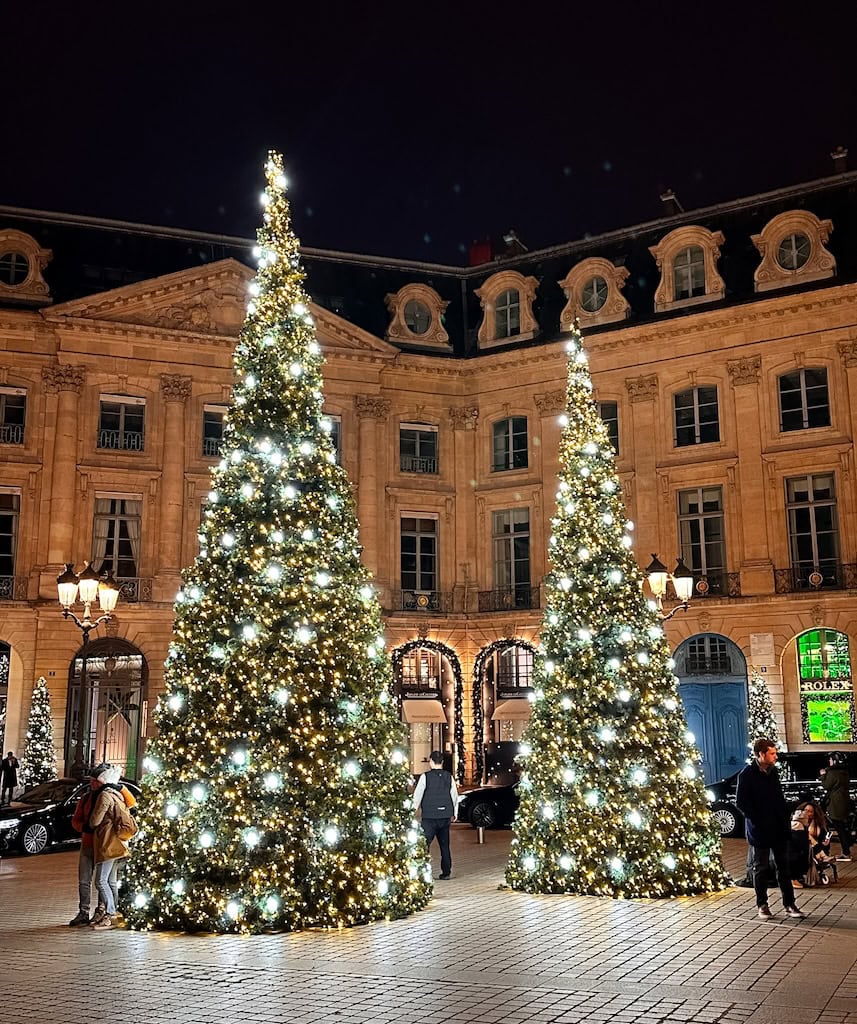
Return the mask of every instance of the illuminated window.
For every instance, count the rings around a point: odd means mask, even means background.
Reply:
[[[814,629],[799,636],[796,643],[803,735],[804,742],[812,743],[852,743],[856,732],[848,635],[834,630]]]
[[[203,420],[202,455],[206,458],[215,458],[219,457],[221,445],[223,437],[226,408],[221,406],[208,405],[204,406]]]
[[[612,445],[616,454],[619,454],[619,433],[618,410],[618,402],[605,401],[603,402],[598,402],[598,410],[600,418],[605,425]]]

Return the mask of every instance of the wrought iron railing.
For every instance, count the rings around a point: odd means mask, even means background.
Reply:
[[[480,612],[506,611],[512,609],[537,609],[540,605],[540,588],[536,586],[516,586],[516,587],[497,589],[489,591],[480,591],[478,597],[478,608]]]
[[[389,611],[403,611],[449,613],[452,606],[452,592],[401,590],[391,591]]]
[[[24,426],[21,424],[4,425],[0,425],[0,443],[20,445],[24,443]]]
[[[105,449],[139,451],[144,451],[144,433],[136,431],[126,431],[110,429],[100,429],[98,439],[98,449]]]
[[[805,564],[795,565],[789,568],[774,569],[775,592],[779,594],[785,593],[812,592],[824,589],[857,589],[857,565],[822,562],[817,565]]]
[[[437,457],[423,457],[400,455],[400,472],[423,474],[438,474],[438,461]]]
[[[731,660],[728,654],[708,656],[708,657],[689,654],[686,659],[685,668],[686,673],[690,675],[728,675],[732,673],[732,667]]]
[[[699,573],[694,573],[694,587],[692,595],[692,600],[700,598],[723,597],[733,598],[741,596],[741,588],[740,573],[734,573],[723,570],[717,570],[705,574]],[[677,599],[671,579],[667,585],[667,598],[673,601]]]
[[[28,596],[28,577],[24,576],[0,576],[0,600],[26,600]]]
[[[152,579],[142,578],[117,577],[117,581],[120,591],[120,600],[128,603],[149,602],[152,600]]]
[[[202,451],[203,457],[214,458],[219,456],[222,443],[222,438],[205,437],[203,440]]]

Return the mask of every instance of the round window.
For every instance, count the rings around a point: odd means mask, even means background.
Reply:
[[[603,277],[596,275],[589,279],[583,286],[581,294],[581,308],[588,313],[595,313],[602,309],[608,299],[608,283]]]
[[[428,331],[431,324],[432,317],[429,308],[422,302],[415,299],[411,299],[405,304],[404,311],[404,320],[408,330],[417,335],[423,335]]]
[[[805,234],[799,233],[792,233],[781,240],[778,247],[776,259],[781,268],[788,271],[796,271],[805,265],[809,259],[811,246],[809,238]]]
[[[28,259],[22,252],[8,251],[0,254],[0,283],[13,286],[21,284],[28,277],[29,267]]]

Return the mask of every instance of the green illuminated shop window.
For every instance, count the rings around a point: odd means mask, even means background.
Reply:
[[[834,743],[853,743],[852,714],[852,697],[835,697],[835,699],[813,698],[806,700],[806,721],[805,734],[807,742]]]
[[[832,679],[851,680],[851,670],[847,636],[839,631],[818,629],[806,632],[797,638],[799,674],[801,682],[818,679]]]

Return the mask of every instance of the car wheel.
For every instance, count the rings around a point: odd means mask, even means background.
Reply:
[[[42,821],[35,821],[25,827],[21,836],[21,847],[24,853],[29,854],[37,854],[43,852],[49,844],[50,835],[47,827]]]
[[[474,805],[470,810],[470,822],[473,827],[492,828],[496,822],[496,814],[495,809],[488,801],[482,801]]]
[[[736,808],[728,804],[715,804],[712,808],[712,814],[719,827],[721,838],[732,838],[741,836],[743,829],[743,820]]]

